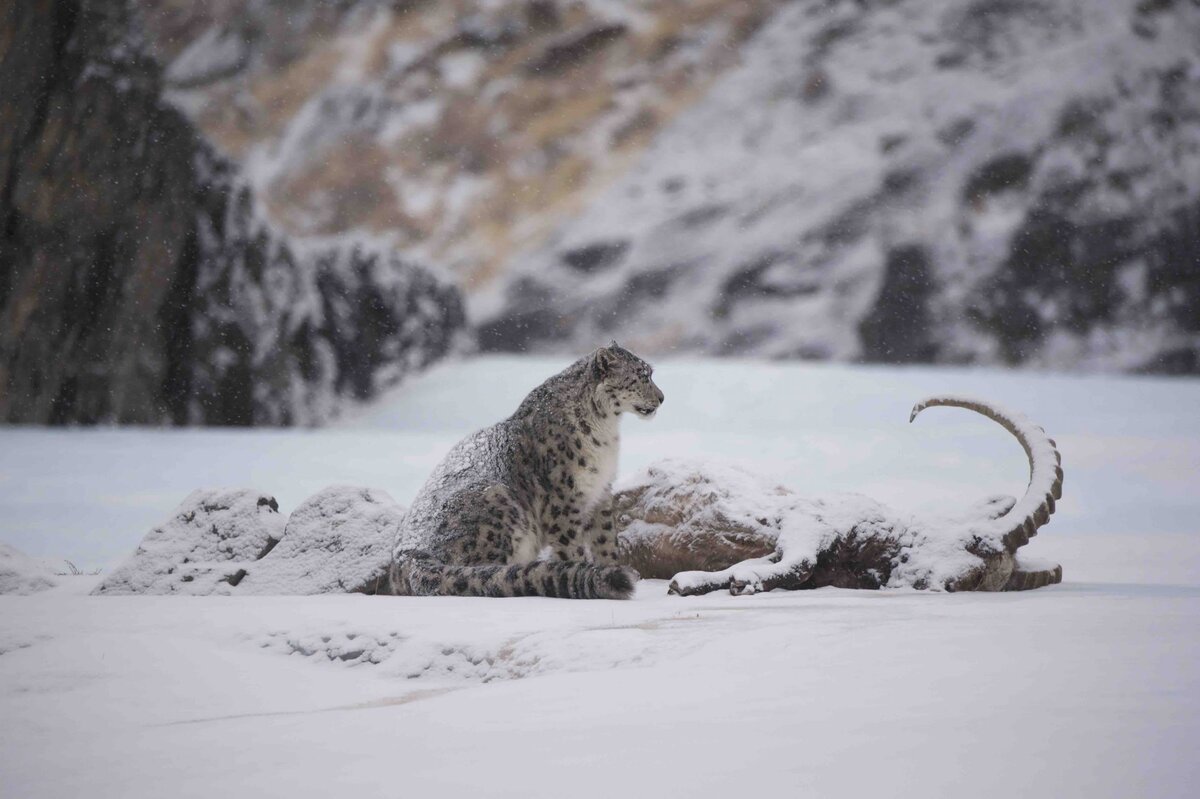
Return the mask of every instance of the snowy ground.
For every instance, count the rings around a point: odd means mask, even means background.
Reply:
[[[1056,437],[1064,456],[1066,486],[1059,513],[1025,552],[1064,565],[1065,584],[1025,594],[957,595],[832,591],[744,597],[667,598],[662,582],[646,582],[628,603],[342,596],[261,598],[87,597],[96,577],[60,578],[60,588],[30,596],[0,596],[0,796],[325,795],[360,789],[385,795],[755,795],[1193,796],[1200,735],[1200,382],[693,361],[660,363],[656,376],[668,399],[654,422],[626,422],[622,474],[666,453],[726,458],[758,469],[804,491],[859,490],[901,508],[956,503],[1024,487],[1023,452],[999,427],[964,412],[936,409],[907,426],[908,406],[926,393],[976,393],[1026,412]],[[544,359],[488,359],[443,367],[335,428],[316,431],[57,431],[0,428],[0,540],[35,556],[100,567],[118,561],[195,486],[248,485],[275,492],[284,513],[330,482],[378,486],[406,503],[443,451],[460,435],[509,413],[526,391],[561,364]]]

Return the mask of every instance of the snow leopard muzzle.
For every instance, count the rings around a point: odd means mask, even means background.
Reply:
[[[650,405],[635,405],[634,410],[640,417],[648,419],[653,417],[656,413],[658,409],[665,400],[665,396],[661,390],[655,386],[653,387],[654,395],[654,404]]]

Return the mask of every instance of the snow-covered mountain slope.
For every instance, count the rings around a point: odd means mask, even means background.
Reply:
[[[681,349],[842,360],[1025,363],[1042,367],[1195,372],[1200,366],[1200,10],[1194,3],[970,0],[966,2],[796,3],[783,7],[743,49],[743,62],[662,132],[625,177],[593,200],[544,247],[515,259],[501,286],[473,303],[485,348],[570,347],[615,336],[641,350]]]
[[[1085,370],[1200,372],[1200,8],[1186,0],[1029,0],[720,2],[517,2],[280,4],[247,0],[205,7],[155,0],[144,11],[155,52],[169,65],[170,95],[220,148],[243,163],[274,217],[299,232],[373,231],[462,282],[483,349],[579,351],[615,335],[637,348],[846,360],[1012,364]]]
[[[633,602],[370,597],[86,597],[99,578],[60,578],[61,587],[30,596],[0,596],[0,795],[156,798],[167,783],[179,797],[363,794],[562,796],[683,795],[943,796],[1170,797],[1190,795],[1198,777],[1194,743],[1200,735],[1200,544],[1196,476],[1200,471],[1200,382],[1143,377],[1055,376],[985,370],[873,367],[690,359],[661,361],[654,374],[668,398],[655,420],[623,422],[622,478],[666,454],[750,466],[811,495],[854,489],[899,508],[954,509],[996,492],[1018,493],[1029,476],[1022,449],[988,420],[950,409],[908,425],[910,402],[936,391],[978,394],[1025,412],[1054,436],[1063,454],[1067,483],[1055,516],[1024,551],[1064,564],[1064,584],[1022,594],[960,595],[824,590],[752,596],[668,597],[665,581],[644,582]],[[274,492],[285,513],[331,482],[381,487],[406,504],[455,439],[512,411],[528,389],[565,364],[556,359],[498,356],[439,365],[338,426],[319,430],[0,430],[0,539],[36,556],[55,552],[83,565],[121,559],[194,488],[206,485],[259,485]]]
[[[712,77],[736,62],[739,47],[757,28],[778,0],[563,2],[556,0],[461,0],[392,3],[376,0],[276,2],[251,0],[206,4],[150,0],[140,3],[152,46],[167,68],[168,97],[183,108],[221,150],[241,163],[276,220],[295,233],[328,235],[360,229],[388,237],[418,261],[437,264],[470,286],[492,280],[516,252],[539,242],[590,192],[622,172],[653,134],[703,91]]]

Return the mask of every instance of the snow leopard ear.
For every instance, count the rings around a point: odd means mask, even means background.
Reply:
[[[599,348],[595,353],[593,359],[593,369],[594,373],[598,378],[602,378],[608,375],[611,370],[614,363],[615,359],[610,350],[606,348]]]

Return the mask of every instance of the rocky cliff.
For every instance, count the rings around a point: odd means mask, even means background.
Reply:
[[[345,241],[298,241],[279,234],[260,212],[253,188],[196,131],[186,116],[162,101],[161,69],[147,52],[124,0],[3,0],[0,14],[0,419],[10,422],[63,423],[289,424],[319,422],[346,398],[362,398],[446,352],[464,319],[458,292],[380,246]]]

